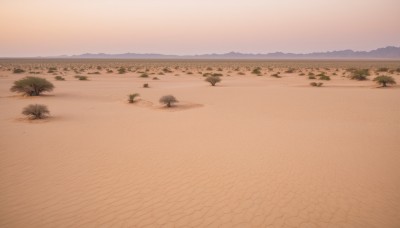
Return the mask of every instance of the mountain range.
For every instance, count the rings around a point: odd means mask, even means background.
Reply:
[[[45,58],[63,58],[86,59],[229,59],[260,59],[258,60],[267,59],[400,59],[400,47],[389,46],[384,48],[380,48],[370,51],[359,51],[347,50],[323,52],[316,52],[304,54],[287,53],[279,52],[264,54],[257,54],[233,52],[222,54],[185,55],[175,55],[153,54],[140,54],[134,53],[112,54],[99,53],[95,54],[88,53],[79,55],[73,55],[69,56],[67,55],[47,57]]]

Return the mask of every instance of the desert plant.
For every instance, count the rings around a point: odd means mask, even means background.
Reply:
[[[144,83],[143,86],[143,88],[149,88],[149,84],[148,83]]]
[[[164,104],[168,107],[171,107],[173,104],[178,102],[178,101],[174,96],[170,95],[166,95],[162,97],[161,97],[159,101],[160,103]]]
[[[133,94],[129,94],[128,97],[128,102],[130,103],[134,103],[135,102],[135,98],[141,95],[137,94],[139,93],[135,93]]]
[[[74,77],[77,78],[79,80],[85,81],[89,79],[88,78],[87,76],[82,76],[78,75]]]
[[[48,71],[48,73],[53,73],[57,71],[57,68],[55,67],[50,67]]]
[[[351,74],[350,79],[355,80],[364,81],[362,80],[367,80],[367,76],[371,75],[369,74],[369,70],[368,69],[348,69],[348,71],[351,70],[349,71],[353,74]]]
[[[382,75],[383,76],[379,76],[373,79],[373,81],[374,81],[378,84],[382,85],[382,87],[387,87],[388,83],[389,85],[396,84],[396,82],[394,78],[390,76],[386,76]]]
[[[60,76],[55,76],[55,78],[54,76],[55,80],[59,81],[63,81],[66,79],[64,77]]]
[[[377,72],[388,72],[389,70],[389,68],[383,67],[379,68],[378,67]]]
[[[272,74],[271,76],[276,78],[280,78],[282,77],[278,74],[280,73],[274,73],[276,74]]]
[[[150,76],[148,74],[144,73],[139,76],[142,78],[148,78]]]
[[[261,69],[260,67],[257,67],[253,69],[251,73],[253,74],[260,75],[262,74]]]
[[[122,67],[118,69],[118,73],[121,74],[125,74],[126,73],[126,69],[123,67]]]
[[[26,71],[24,70],[19,68],[15,68],[14,70],[13,68],[13,73],[16,74],[24,73]]]
[[[159,80],[159,78],[157,77],[153,77],[153,80]]]
[[[22,114],[30,117],[33,119],[40,119],[44,118],[50,113],[46,106],[45,105],[37,104],[32,104],[27,106],[23,109]]]
[[[324,84],[320,82],[319,83],[315,82],[311,82],[310,85],[314,87],[320,87]]]
[[[208,82],[213,86],[215,86],[215,84],[220,82],[221,81],[220,77],[214,76],[210,76],[208,77],[204,80]]]
[[[325,75],[321,75],[320,77],[319,75],[319,80],[331,80],[329,76]]]
[[[54,86],[52,83],[43,78],[33,77],[30,76],[14,82],[14,85],[9,89],[13,92],[23,93],[29,96],[38,96],[43,92],[49,92],[53,90]]]

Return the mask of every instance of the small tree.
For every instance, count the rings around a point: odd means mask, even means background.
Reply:
[[[161,97],[159,101],[160,103],[164,104],[168,107],[171,107],[173,103],[177,103],[178,101],[174,96],[170,95],[166,95],[162,97]]]
[[[135,98],[141,95],[137,94],[139,93],[136,93],[128,95],[128,102],[130,103],[134,103],[135,102]]]
[[[350,79],[355,80],[364,81],[362,80],[367,80],[367,76],[371,75],[369,74],[369,70],[367,69],[350,69],[349,71],[353,74],[350,77]]]
[[[32,118],[33,119],[40,119],[44,118],[50,113],[46,106],[44,105],[36,104],[32,104],[27,106],[23,109],[22,114]]]
[[[221,81],[220,77],[216,76],[210,76],[208,77],[204,80],[208,82],[213,86],[215,86],[215,84],[220,82]]]
[[[393,85],[391,84],[396,84],[396,82],[394,78],[390,76],[379,76],[375,78],[372,80],[379,84],[383,86],[381,87],[387,87],[388,84]]]
[[[33,77],[26,77],[22,79],[14,82],[14,85],[9,89],[13,92],[23,93],[29,96],[38,96],[43,92],[49,92],[53,90],[54,86],[52,83],[43,78]]]

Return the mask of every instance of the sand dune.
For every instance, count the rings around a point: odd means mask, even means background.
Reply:
[[[44,96],[31,98],[16,96],[9,91],[13,81],[24,76],[2,71],[0,79],[0,227],[7,227],[361,227],[400,227],[400,88],[379,89],[370,81],[358,82],[337,76],[320,88],[311,88],[307,79],[296,74],[285,74],[279,79],[268,76],[241,75],[223,76],[219,85],[211,88],[200,75],[159,75],[160,80],[143,79],[131,74],[123,75],[111,74],[91,75],[89,81],[79,81],[66,73],[66,81],[54,81],[51,75],[44,75],[56,85],[55,91]],[[46,104],[52,116],[44,121],[26,121],[20,113],[22,108],[31,103]],[[157,100],[164,94],[172,94],[182,102],[172,111],[161,107]],[[134,104],[127,104],[127,93],[140,92],[140,100]],[[142,88],[142,83],[150,83],[150,88]],[[394,75],[399,84],[399,75]]]

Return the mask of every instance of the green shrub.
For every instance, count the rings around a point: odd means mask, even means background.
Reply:
[[[55,76],[55,78],[54,76],[55,80],[60,81],[65,81],[65,78],[61,76]]]
[[[220,77],[214,76],[210,76],[208,77],[204,80],[208,82],[213,86],[215,86],[215,84],[220,82],[221,81]]]
[[[129,94],[128,97],[128,102],[130,103],[134,103],[135,102],[135,98],[141,95],[137,94],[139,93],[135,93],[133,94]]]
[[[161,97],[159,101],[160,103],[164,104],[168,107],[171,107],[173,104],[178,102],[178,101],[174,96],[170,95],[166,95],[162,97]]]
[[[32,96],[38,96],[43,92],[49,92],[53,90],[54,89],[54,85],[50,82],[43,78],[33,77],[26,77],[22,79],[14,82],[14,85],[9,89],[13,92],[24,93],[25,95]]]
[[[379,76],[373,79],[373,81],[374,81],[378,84],[382,85],[382,87],[387,87],[387,85],[391,85],[396,84],[396,82],[394,78],[390,76]]]
[[[367,69],[350,69],[351,74],[350,79],[355,80],[364,81],[362,80],[367,80],[367,76],[371,75],[369,74],[369,70]]]
[[[22,114],[27,116],[33,119],[40,119],[44,118],[50,113],[46,106],[44,105],[36,104],[32,104],[27,106],[23,109]]]

